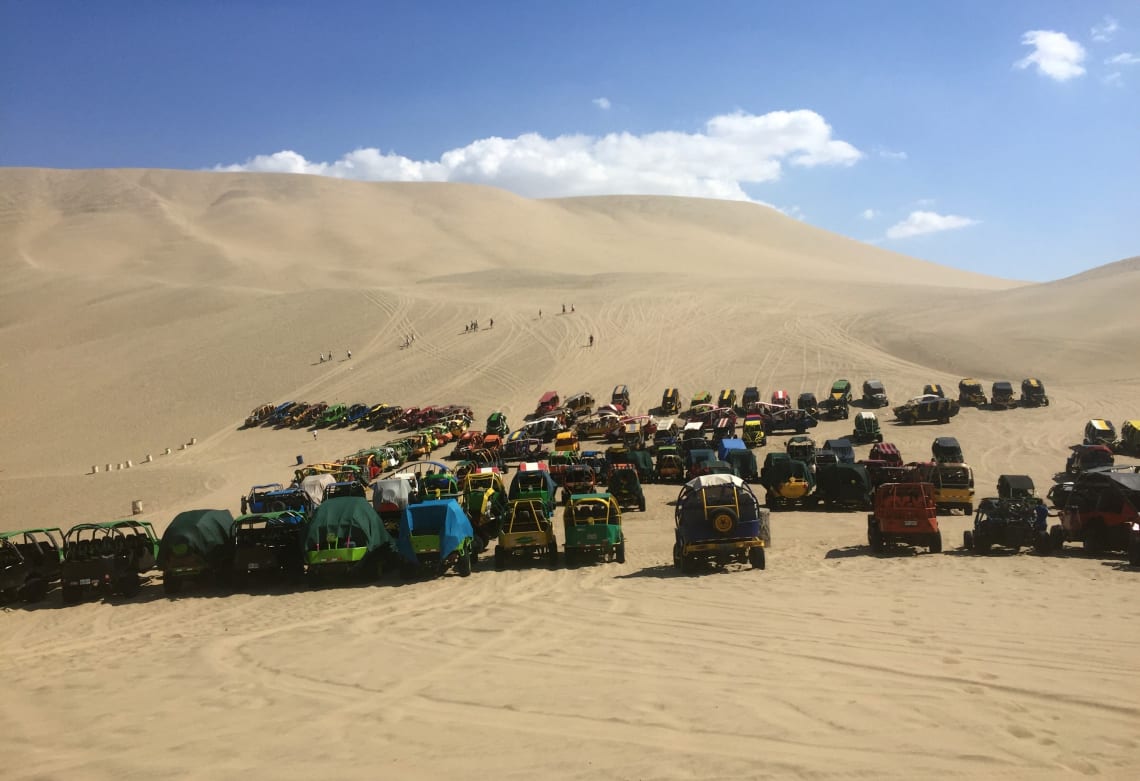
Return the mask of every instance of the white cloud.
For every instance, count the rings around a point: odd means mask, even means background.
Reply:
[[[1091,28],[1090,33],[1093,40],[1099,42],[1108,42],[1120,28],[1118,21],[1106,15],[1101,23]]]
[[[1111,72],[1102,77],[1102,82],[1107,85],[1112,86],[1123,86],[1123,80],[1122,73],[1118,71]]]
[[[905,151],[895,151],[879,147],[875,150],[877,155],[882,158],[892,160],[905,160],[909,157]]]
[[[936,203],[935,199],[929,198],[920,198],[915,203],[918,207],[923,208],[927,208],[931,207]]]
[[[1022,40],[1023,45],[1034,47],[1034,52],[1015,63],[1014,67],[1022,70],[1035,64],[1039,73],[1055,80],[1064,81],[1084,75],[1085,69],[1081,64],[1086,56],[1085,49],[1077,42],[1071,39],[1064,33],[1052,31],[1035,30],[1024,33]]]
[[[707,121],[702,132],[659,131],[641,135],[613,133],[604,136],[568,135],[551,138],[532,133],[512,138],[488,137],[443,153],[438,160],[415,160],[374,148],[357,149],[332,162],[310,161],[292,149],[254,157],[241,164],[215,166],[217,171],[253,171],[310,174],[371,181],[457,181],[490,184],[533,198],[604,194],[654,194],[749,200],[743,184],[777,181],[785,167],[853,166],[864,154],[849,143],[833,138],[832,129],[821,115],[807,109],[754,115],[741,112],[716,116]]]
[[[604,97],[599,97],[592,100],[592,103],[598,108],[602,110],[609,110],[611,107],[611,102],[608,98]]]
[[[872,220],[876,218],[878,214],[874,209],[868,208],[861,213],[862,219],[867,220]]]
[[[1105,60],[1105,64],[1110,65],[1133,65],[1140,64],[1140,57],[1130,52],[1123,52]]]
[[[942,215],[927,211],[912,211],[907,218],[892,226],[886,232],[886,237],[890,239],[899,239],[967,227],[979,223],[975,219],[954,215]]]

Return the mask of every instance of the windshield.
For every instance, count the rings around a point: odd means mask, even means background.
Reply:
[[[969,469],[963,466],[940,466],[936,472],[936,479],[939,485],[946,487],[970,487],[972,484],[972,476]]]

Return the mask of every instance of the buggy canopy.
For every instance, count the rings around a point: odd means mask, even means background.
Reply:
[[[300,487],[309,497],[314,507],[319,506],[323,500],[326,487],[336,482],[336,478],[330,474],[320,474],[316,475],[311,475],[303,479]]]
[[[200,509],[185,511],[175,516],[161,538],[157,560],[158,567],[163,569],[166,561],[173,555],[197,554],[210,564],[218,563],[225,557],[230,540],[230,531],[234,518],[229,510]]]
[[[315,550],[319,547],[362,547],[369,552],[386,547],[393,547],[393,541],[377,513],[365,499],[360,497],[337,497],[320,504],[305,528],[304,541],[306,550]]]
[[[426,501],[405,507],[399,523],[399,535],[397,539],[397,548],[402,557],[409,562],[418,563],[418,559],[411,537],[428,535],[439,537],[440,560],[445,559],[460,547],[464,540],[472,538],[474,534],[473,528],[466,514],[458,503],[452,499]]]

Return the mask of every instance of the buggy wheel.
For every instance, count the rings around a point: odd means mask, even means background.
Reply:
[[[1048,555],[1051,551],[1052,545],[1050,535],[1044,531],[1038,531],[1034,537],[1034,542],[1033,547],[1036,554],[1041,555]]]
[[[119,590],[123,596],[131,598],[137,595],[141,589],[141,580],[137,572],[133,572],[125,575],[120,579],[118,584]]]
[[[494,565],[496,570],[499,571],[505,569],[507,561],[506,562],[507,557],[504,549],[497,546],[494,552]]]
[[[624,541],[615,545],[615,559],[617,563],[625,563],[626,558],[625,555],[625,546]]]
[[[643,495],[639,500],[638,504],[638,508],[640,512],[645,512],[646,508],[646,501]]]
[[[558,566],[559,562],[559,553],[556,538],[552,536],[548,545],[547,556],[549,566],[553,568]]]
[[[183,583],[180,579],[174,576],[169,577],[163,576],[163,589],[165,594],[170,595],[174,595],[181,592]]]
[[[963,547],[965,550],[972,551],[974,546],[974,536],[972,530],[966,530],[963,534]]]
[[[673,549],[673,559],[674,567],[679,570],[684,571],[683,560],[680,543],[675,542]]]
[[[870,550],[874,553],[881,553],[884,548],[884,542],[882,533],[877,524],[869,524],[868,531],[868,543]]]
[[[459,575],[463,577],[467,577],[471,575],[472,569],[472,554],[468,551],[458,557],[456,568]]]
[[[942,537],[940,532],[935,532],[930,539],[927,548],[929,553],[938,554],[942,552]]]
[[[1050,541],[1054,552],[1059,552],[1063,549],[1065,538],[1063,527],[1059,525],[1054,525],[1049,532]]]
[[[1128,559],[1130,566],[1136,567],[1140,567],[1140,540],[1133,540],[1129,547]]]
[[[30,581],[25,583],[24,587],[19,590],[19,598],[26,603],[36,603],[41,601],[45,598],[49,588],[49,584],[47,580],[43,578],[35,578]]]
[[[988,553],[992,544],[990,540],[983,536],[979,535],[974,535],[974,551],[977,553],[984,554]]]
[[[578,566],[579,562],[575,551],[568,546],[563,553],[564,559],[564,563],[567,568],[575,568]]]
[[[1094,555],[1098,555],[1104,552],[1107,547],[1107,532],[1103,524],[1103,520],[1099,522],[1095,521],[1084,530],[1083,548],[1086,553]]]
[[[748,554],[748,561],[753,569],[764,570],[766,566],[766,553],[763,547],[756,546],[749,549]]]
[[[67,605],[73,605],[78,603],[82,600],[83,592],[82,587],[63,584],[61,587],[61,596],[62,604]]]
[[[968,503],[963,506],[963,514],[968,517],[974,515],[974,508],[972,503]]]

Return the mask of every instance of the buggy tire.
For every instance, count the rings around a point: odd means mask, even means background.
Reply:
[[[940,532],[935,532],[929,540],[927,547],[928,552],[932,554],[940,554],[942,551],[942,537]]]
[[[683,560],[680,543],[675,542],[673,549],[673,562],[674,566],[677,570],[684,571]]]
[[[175,595],[181,593],[183,582],[178,578],[174,576],[167,578],[164,574],[163,581],[163,590],[166,595]]]
[[[494,566],[497,571],[501,571],[506,568],[507,560],[506,551],[500,547],[496,546],[494,553]]]
[[[140,593],[141,587],[141,578],[137,572],[131,572],[119,579],[118,587],[122,595],[128,598],[132,598]]]
[[[966,530],[963,534],[963,548],[968,551],[973,551],[974,545],[974,536],[972,530]]]
[[[19,598],[24,602],[30,604],[40,602],[46,597],[49,587],[48,581],[44,578],[34,578],[32,581],[26,582],[23,588],[19,590]]]
[[[1130,566],[1135,567],[1140,567],[1140,541],[1133,540],[1129,546],[1128,555],[1128,561]]]
[[[625,546],[624,541],[615,545],[615,561],[621,564],[625,563],[626,559],[625,552]]]
[[[552,568],[556,568],[559,564],[559,552],[556,538],[552,537],[548,546],[547,555],[548,564]]]
[[[963,514],[968,517],[974,515],[974,507],[972,503],[967,503],[963,508]]]
[[[457,557],[456,570],[461,577],[467,577],[471,575],[472,571],[472,554],[468,552]]]
[[[61,585],[61,600],[63,605],[72,605],[77,604],[83,599],[83,589],[79,586],[75,586]]]
[[[749,549],[748,554],[748,561],[753,569],[764,570],[766,567],[766,553],[763,547],[756,546]]]
[[[1085,553],[1093,555],[1099,555],[1105,552],[1107,548],[1107,532],[1102,519],[1094,519],[1089,526],[1085,528],[1083,538],[1083,548]]]
[[[645,512],[646,508],[646,502],[644,496],[639,499],[638,508],[640,512]]]
[[[1035,553],[1042,556],[1047,555],[1052,552],[1052,544],[1049,533],[1045,531],[1040,531],[1035,534],[1034,539],[1033,548]]]
[[[987,554],[990,550],[992,543],[985,536],[975,535],[974,540],[974,552],[981,554]]]
[[[1065,540],[1065,536],[1063,527],[1059,525],[1053,525],[1049,531],[1049,535],[1052,548],[1054,552],[1059,552],[1063,550]]]
[[[738,518],[735,512],[729,508],[724,508],[717,511],[709,520],[716,531],[722,534],[726,535],[732,532],[736,527],[738,522]]]
[[[868,546],[872,552],[878,554],[883,552],[884,548],[884,542],[881,530],[875,524],[869,524],[868,529]]]

